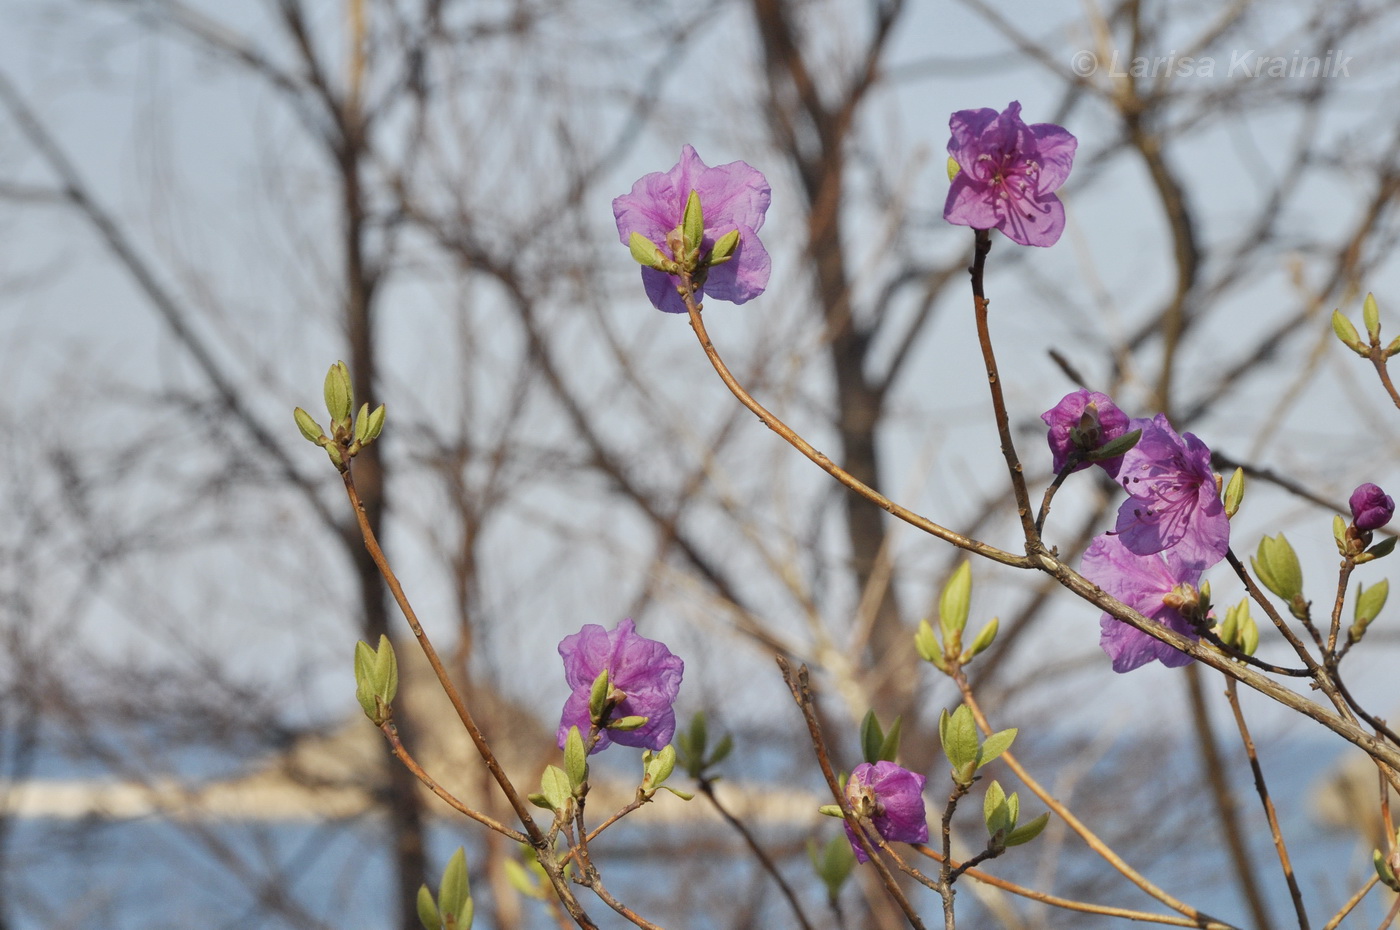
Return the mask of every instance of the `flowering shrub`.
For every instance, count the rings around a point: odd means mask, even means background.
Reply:
[[[1069,176],[1077,142],[1064,128],[1048,124],[1025,125],[1015,101],[1004,111],[962,110],[951,117],[953,174],[943,214],[949,223],[973,227],[972,308],[1022,539],[1018,552],[964,535],[891,501],[831,460],[751,396],[726,365],[707,333],[698,306],[704,295],[741,304],[763,293],[771,262],[757,235],[771,196],[764,175],[741,161],[710,169],[688,144],[671,171],[647,174],[613,204],[619,235],[641,266],[646,295],[663,312],[686,312],[707,358],[734,396],[788,443],[856,494],[941,541],[1006,566],[1042,572],[1100,612],[1100,646],[1120,674],[1156,661],[1171,669],[1196,661],[1223,675],[1244,745],[1257,765],[1235,688],[1242,683],[1306,715],[1365,750],[1400,789],[1400,736],[1362,708],[1342,684],[1340,663],[1382,609],[1388,588],[1384,582],[1356,590],[1353,621],[1342,636],[1341,611],[1353,569],[1390,553],[1394,539],[1371,545],[1373,532],[1392,519],[1395,502],[1374,484],[1363,484],[1350,497],[1351,524],[1336,516],[1333,533],[1343,560],[1335,603],[1325,624],[1314,619],[1297,554],[1282,534],[1261,539],[1250,573],[1231,551],[1231,521],[1245,498],[1243,468],[1226,484],[1213,471],[1211,450],[1192,433],[1178,433],[1164,414],[1132,419],[1105,393],[1077,389],[1043,414],[1053,474],[1036,512],[1015,441],[992,343],[983,275],[995,227],[1019,245],[1051,246],[1064,230],[1065,209],[1055,192]],[[895,764],[902,724],[898,717],[886,732],[871,710],[861,727],[862,761],[843,780],[836,774],[809,672],[778,658],[833,799],[822,811],[843,818],[845,841],[812,858],[833,902],[854,863],[872,862],[884,890],[916,927],[922,924],[892,872],[897,870],[942,897],[946,927],[953,927],[955,882],[994,879],[974,868],[1036,838],[1054,814],[1136,885],[1194,925],[1227,927],[1158,889],[1120,860],[1009,752],[1018,729],[993,727],[967,671],[995,643],[1000,625],[994,617],[965,643],[972,598],[972,570],[966,562],[953,572],[937,601],[937,624],[923,620],[907,646],[949,681],[962,700],[956,710],[939,714],[937,738],[949,763],[939,849],[930,849],[925,797],[928,776]],[[569,880],[588,888],[639,927],[653,926],[605,892],[589,846],[599,832],[652,800],[662,786],[688,800],[692,795],[663,785],[679,764],[762,861],[804,927],[809,925],[795,894],[739,818],[724,810],[712,774],[734,745],[727,737],[711,750],[703,712],[676,741],[675,706],[685,665],[664,644],[639,636],[629,618],[610,631],[590,623],[558,645],[570,690],[556,735],[564,766],[548,765],[530,801],[554,815],[547,828],[535,822],[459,699],[459,713],[524,829],[521,834],[457,803],[456,808],[530,848],[536,865],[574,922],[590,927]],[[1092,463],[1100,466],[1126,493],[1113,525],[1090,542],[1075,571],[1044,534],[1057,488]],[[348,374],[340,364],[326,379],[331,436],[300,408],[295,418],[304,436],[327,450],[355,500],[349,462],[384,429],[384,408],[354,417]],[[642,750],[642,775],[631,802],[591,831],[583,817],[590,789],[588,755],[614,743]],[[1021,824],[1019,796],[992,780],[981,789],[985,842],[960,864],[954,859],[951,825],[960,805],[992,763],[1007,765],[1049,811]],[[414,767],[392,727],[398,671],[387,638],[376,651],[363,644],[356,651],[357,697],[406,765]],[[1333,329],[1347,347],[1375,363],[1392,391],[1383,362],[1400,349],[1381,346],[1376,306],[1370,298],[1364,309],[1369,347],[1347,320],[1334,318]],[[1250,596],[1217,618],[1203,574],[1227,559]],[[1256,659],[1260,631],[1251,614],[1251,598],[1295,652],[1297,668]],[[462,877],[445,880],[437,902],[426,888],[419,909],[432,928],[442,899],[469,915]],[[1399,862],[1376,851],[1376,880],[1400,892]],[[1331,710],[1279,684],[1278,678],[1305,680],[1330,700]],[[915,844],[911,851],[885,844],[872,857],[861,841],[866,826],[885,841]],[[417,637],[434,656],[410,609],[400,602]],[[1152,921],[1156,915],[1114,909],[1114,915]],[[1035,892],[996,878],[1000,887],[1036,898]],[[1089,905],[1060,902],[1073,910],[1106,913]],[[933,862],[921,868],[905,859],[915,854]],[[1272,816],[1258,768],[1255,781]]]

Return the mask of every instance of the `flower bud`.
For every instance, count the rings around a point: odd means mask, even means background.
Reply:
[[[1358,530],[1367,531],[1377,529],[1388,523],[1394,513],[1395,507],[1394,500],[1375,484],[1365,483],[1355,489],[1349,499],[1349,503],[1354,525]]]

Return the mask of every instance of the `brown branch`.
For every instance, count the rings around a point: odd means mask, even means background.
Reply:
[[[840,807],[846,822],[851,825],[855,836],[876,870],[887,893],[899,906],[910,925],[918,930],[925,930],[924,925],[871,843],[840,785],[832,766],[819,723],[816,716],[807,667],[803,665],[794,673],[789,662],[779,655],[776,660],[793,697],[803,715],[818,762],[832,796]]]
[[[1291,896],[1300,930],[1309,930],[1309,923],[1302,897],[1279,824],[1275,808],[1267,788],[1262,768],[1238,698],[1237,683],[1232,679],[1226,679],[1226,695],[1239,731],[1252,770],[1255,787],[1263,806],[1270,831]]]
[[[1111,906],[1094,904],[1060,897],[1025,887],[969,866],[963,873],[977,881],[1036,902],[1071,911],[1159,924],[1195,928],[1202,930],[1238,930],[1232,925],[1216,921],[1204,921],[1190,918],[1155,914]],[[944,857],[940,853],[923,844],[911,844],[915,850],[936,861],[942,862]],[[958,868],[965,866],[953,863]]]
[[[524,827],[554,889],[572,918],[580,927],[596,930],[596,926],[583,910],[563,877],[560,869],[551,862],[553,853],[548,839],[533,819],[525,803],[499,763],[422,627],[397,578],[380,547],[360,501],[348,462],[341,475],[367,550],[377,566],[465,729],[494,779]]]
[[[507,837],[515,842],[524,844],[529,842],[529,837],[500,823],[492,818],[469,807],[445,789],[424,770],[403,744],[395,726],[392,721],[386,721],[380,728],[388,741],[395,757],[426,787],[436,796],[460,813],[490,829]]]

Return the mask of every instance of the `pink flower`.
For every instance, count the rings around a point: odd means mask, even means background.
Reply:
[[[586,739],[592,725],[589,702],[592,687],[601,672],[607,670],[611,689],[622,695],[610,716],[614,720],[629,716],[647,717],[647,722],[639,728],[631,730],[602,729],[593,751],[601,750],[611,743],[660,751],[671,742],[676,726],[673,704],[677,696],[683,673],[683,662],[663,644],[637,635],[632,619],[624,619],[614,630],[608,631],[598,624],[586,624],[579,632],[565,637],[557,647],[564,661],[566,679],[572,691],[564,707],[558,732],[558,746],[563,749],[571,726],[577,726]]]
[[[612,203],[621,243],[629,244],[634,231],[656,245],[668,258],[677,259],[669,239],[680,228],[691,191],[698,193],[704,221],[703,258],[721,237],[737,229],[740,243],[728,261],[701,270],[695,277],[698,300],[706,294],[713,298],[741,304],[760,295],[766,288],[771,272],[771,259],[757,236],[771,199],[771,188],[762,173],[741,161],[710,168],[687,143],[683,148],[680,161],[670,171],[647,174],[635,183],[630,193],[616,198]],[[687,308],[679,294],[680,278],[649,267],[641,268],[645,290],[653,305],[666,312],[685,313]]]
[[[1185,561],[1174,551],[1144,555],[1135,554],[1125,546],[1120,537],[1104,534],[1094,540],[1084,554],[1080,570],[1081,574],[1108,593],[1145,616],[1192,639],[1199,638],[1190,621],[1179,608],[1191,595],[1200,579],[1201,568]],[[1170,668],[1190,664],[1191,657],[1172,646],[1154,638],[1105,612],[1101,618],[1101,648],[1112,659],[1114,672],[1125,673],[1155,660]]]
[[[1229,525],[1210,464],[1210,450],[1190,432],[1179,436],[1162,413],[1150,420],[1136,418],[1129,421],[1129,430],[1142,429],[1139,442],[1125,454],[1117,478],[1130,497],[1119,508],[1116,530],[1125,546],[1135,554],[1148,555],[1170,549],[1184,562],[1192,562],[1202,571],[1223,559],[1229,544]]]
[[[1020,245],[1051,246],[1059,239],[1065,224],[1064,206],[1054,192],[1065,182],[1071,169],[1078,140],[1063,128],[1052,124],[1026,125],[1020,118],[1020,103],[1013,101],[1002,114],[988,108],[955,112],[950,119],[951,138],[947,149],[958,167],[945,204],[944,217],[948,222],[978,229],[996,228]]]
[[[928,841],[928,829],[922,793],[927,777],[909,771],[889,761],[858,764],[846,783],[846,796],[856,813],[868,817],[879,835],[889,841],[923,843]],[[846,822],[845,829],[857,860],[864,863],[869,857],[859,843],[850,824]]]

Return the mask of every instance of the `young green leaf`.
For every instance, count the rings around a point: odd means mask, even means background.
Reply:
[[[1011,728],[989,735],[981,747],[976,766],[979,768],[991,762],[1008,749],[1018,733],[1018,728]]]
[[[971,582],[971,562],[966,560],[959,564],[943,589],[940,599],[939,610],[939,619],[944,639],[950,655],[961,651],[961,634],[966,625],[970,608]]]
[[[1050,814],[1046,812],[1033,820],[1013,830],[1004,837],[1003,846],[1010,847],[1021,845],[1031,841],[1040,834],[1048,823]]]

